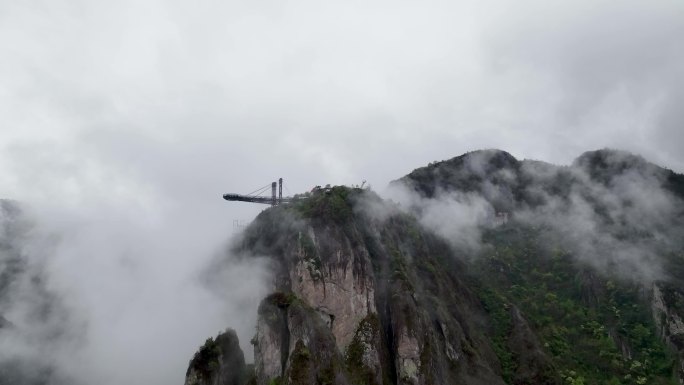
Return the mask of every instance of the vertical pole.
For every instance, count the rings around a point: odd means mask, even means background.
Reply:
[[[276,201],[276,182],[272,182],[272,201],[271,205],[274,206],[276,206],[277,202]]]
[[[281,178],[279,178],[279,195],[278,204],[282,204],[282,191],[283,179]]]

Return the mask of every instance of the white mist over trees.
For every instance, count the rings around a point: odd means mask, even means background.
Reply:
[[[67,210],[54,208],[42,211],[16,202],[3,211],[0,220],[4,230],[0,260],[2,313],[9,323],[0,334],[0,363],[7,374],[18,368],[28,378],[49,378],[51,384],[115,384],[165,380],[169,382],[182,378],[188,359],[205,337],[225,329],[228,320],[246,342],[252,337],[258,301],[267,292],[266,268],[257,258],[248,262],[239,262],[226,253],[227,236],[220,239],[202,239],[183,218],[162,217],[156,224],[145,223],[145,213],[122,206],[111,212],[105,207],[89,207],[98,214],[91,217]],[[213,265],[213,274],[220,277],[210,286],[203,277],[213,259],[221,262]]]
[[[520,158],[535,158],[565,165],[587,148],[622,147],[679,172],[684,170],[683,134],[684,11],[679,0],[637,1],[586,0],[559,2],[532,0],[517,1],[405,2],[388,1],[323,3],[315,1],[191,2],[144,0],[101,2],[75,0],[0,1],[0,192],[0,198],[17,200],[28,224],[21,242],[1,251],[0,262],[5,270],[19,254],[26,265],[7,290],[0,312],[14,325],[13,337],[0,340],[0,358],[37,357],[69,382],[169,384],[180,379],[191,354],[204,339],[231,324],[247,342],[254,313],[248,310],[266,289],[267,273],[262,265],[229,265],[218,272],[225,287],[205,287],[206,269],[221,258],[234,220],[251,220],[263,207],[225,204],[220,195],[227,192],[243,193],[283,176],[292,195],[324,184],[359,184],[363,179],[380,188],[414,167],[478,148],[502,147]],[[435,202],[421,203],[425,225],[471,250],[479,246],[479,230],[473,227],[496,213],[486,200],[471,194],[441,194]],[[660,225],[658,214],[667,211],[670,199],[657,191],[624,189],[623,193],[585,186],[608,199],[653,199],[644,214],[635,205],[627,207],[629,219],[644,225]],[[585,209],[585,196],[577,191],[566,219],[553,225],[567,233],[571,243],[590,232],[597,219]],[[639,245],[626,245],[610,233],[585,246],[606,248],[623,247],[630,272],[649,261]],[[546,218],[556,218],[568,202],[548,201]],[[46,301],[54,307],[44,323],[35,317]],[[661,267],[650,264],[646,279],[659,276]],[[542,180],[544,170],[531,171]]]
[[[670,172],[630,153],[612,150],[604,150],[582,154],[571,166],[557,166],[544,162],[525,160],[519,162],[506,153],[494,149],[471,153],[417,170],[389,186],[387,195],[401,203],[405,209],[417,215],[423,225],[445,238],[457,249],[475,255],[481,248],[482,231],[495,225],[495,213],[502,213],[523,224],[546,230],[548,239],[570,251],[581,261],[595,267],[604,274],[617,274],[649,286],[654,281],[668,278],[662,257],[681,245],[679,235],[684,228],[684,200],[668,187]],[[433,183],[437,189],[420,190]]]

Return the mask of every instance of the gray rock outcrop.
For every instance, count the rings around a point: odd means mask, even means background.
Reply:
[[[244,356],[243,352],[240,348],[238,338],[234,330],[229,329],[214,338],[209,338],[196,354],[190,362],[186,375],[185,385],[243,385],[246,380],[246,369]]]

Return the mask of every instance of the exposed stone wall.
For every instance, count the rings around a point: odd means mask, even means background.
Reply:
[[[238,338],[234,330],[229,329],[218,335],[215,339],[211,338],[200,348],[191,361],[188,369],[186,373],[185,385],[243,385],[246,379],[246,366],[243,352],[240,348]]]
[[[282,293],[276,293],[263,300],[260,306],[257,333],[255,340],[255,367],[256,385],[267,385],[275,383],[288,384],[312,384],[324,383],[334,385],[349,384],[344,371],[343,359],[336,346],[334,338],[330,330],[315,310],[296,297]]]
[[[673,304],[668,302],[682,302],[681,293],[671,290],[671,295],[675,297],[668,301],[665,295],[666,288],[659,283],[652,284],[652,312],[655,323],[662,339],[674,350],[678,352],[678,364],[677,373],[680,384],[684,384],[684,322],[678,309],[673,308]]]
[[[283,328],[285,324],[285,316],[282,310],[275,305],[267,301],[263,301],[260,306],[256,329],[256,334],[254,338],[254,361],[255,373],[258,385],[268,385],[270,379],[280,377],[283,373],[283,367],[282,367],[284,343]]]
[[[320,313],[322,317],[330,327],[335,338],[340,352],[344,352],[351,341],[359,324],[368,314],[376,313],[373,277],[365,272],[372,272],[369,256],[363,249],[357,250],[347,247],[334,250],[330,255],[317,256],[318,261],[312,261],[300,247],[297,251],[296,261],[290,271],[290,277],[292,292]],[[317,239],[315,231],[311,228],[307,235],[316,246]],[[354,269],[354,263],[367,265],[365,269]]]
[[[355,219],[322,221],[296,217],[287,207],[277,207],[265,213],[255,221],[242,246],[245,250],[272,257],[275,265],[274,286],[284,297],[291,296],[293,301],[280,301],[281,306],[261,304],[255,342],[255,369],[258,385],[265,385],[280,377],[281,383],[316,384],[321,374],[329,383],[378,385],[388,383],[412,385],[445,385],[457,383],[480,385],[503,385],[498,359],[482,331],[486,327],[479,325],[486,317],[480,303],[460,277],[463,265],[451,256],[447,244],[424,231],[413,219],[387,206],[388,215],[380,218],[360,212]],[[287,224],[278,221],[288,218]]]

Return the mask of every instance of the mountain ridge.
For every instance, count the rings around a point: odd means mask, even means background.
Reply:
[[[243,261],[268,258],[273,292],[261,302],[256,315],[253,364],[246,364],[237,334],[229,328],[204,343],[188,365],[186,385],[225,384],[412,384],[677,384],[684,380],[684,176],[626,152],[605,149],[585,152],[569,165],[559,166],[540,161],[520,160],[501,150],[476,151],[416,169],[390,185],[401,193],[395,202],[364,189],[339,186],[317,190],[301,201],[264,210],[233,244],[225,256]],[[23,272],[22,238],[31,225],[16,202],[1,201],[0,210],[3,231],[0,238],[0,303],[11,300],[17,288],[29,288],[45,318],[69,316],[67,311],[44,290],[41,277]],[[39,384],[70,382],[40,357],[0,362],[0,383]],[[0,313],[0,333],[10,333],[19,325],[15,316]],[[50,334],[59,336],[61,329],[49,329]]]
[[[629,153],[605,149],[583,153],[569,166],[557,166],[540,161],[518,160],[503,150],[476,151],[422,167],[391,183],[392,188],[403,189],[410,198],[395,204],[365,190],[337,186],[314,193],[308,200],[263,211],[234,248],[238,255],[266,255],[272,257],[275,293],[260,306],[255,343],[255,370],[250,383],[259,384],[528,384],[643,383],[672,384],[684,381],[682,283],[665,272],[684,271],[684,249],[679,238],[684,210],[680,187],[683,176],[659,167]],[[472,221],[462,220],[464,209],[476,206],[482,210]],[[435,224],[435,212],[448,212],[455,207],[454,215]],[[461,240],[465,233],[477,246],[467,248]],[[504,214],[502,221],[486,220]],[[314,340],[329,342],[312,346]],[[456,218],[463,223],[450,226]]]

